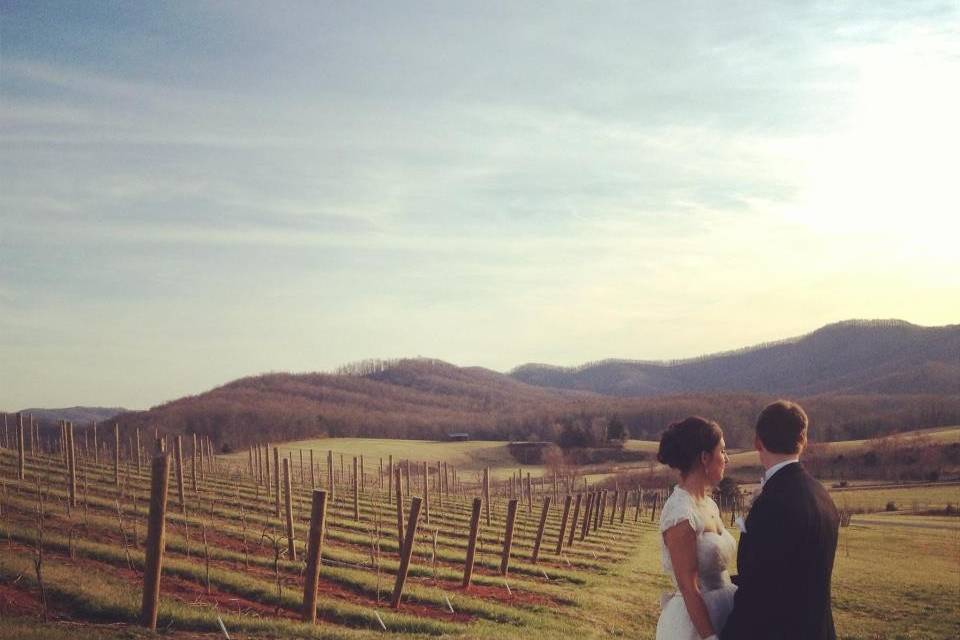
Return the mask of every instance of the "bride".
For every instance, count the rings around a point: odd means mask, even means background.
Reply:
[[[663,506],[660,517],[660,530],[662,535],[661,556],[664,570],[671,578],[675,591],[664,595],[656,635],[656,640],[716,640],[732,608],[736,586],[732,584],[728,570],[735,562],[737,543],[723,525],[717,505],[710,496],[711,490],[722,479],[728,459],[721,429],[716,423],[699,417],[690,417],[670,425],[662,435],[657,456],[659,461],[679,471],[679,482]]]

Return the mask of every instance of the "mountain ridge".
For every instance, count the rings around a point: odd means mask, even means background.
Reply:
[[[807,395],[823,393],[960,393],[960,325],[923,327],[900,320],[851,320],[827,325],[802,336],[687,359],[662,361],[610,359],[569,367],[535,364],[520,365],[509,372],[512,377],[537,386],[590,391],[607,395],[630,396],[650,396],[677,393],[718,392],[750,392]],[[895,383],[902,380],[902,389]]]
[[[929,329],[890,321],[831,325],[800,338],[683,361],[680,365],[639,366],[634,362],[606,362],[562,375],[592,375],[588,381],[562,380],[568,387],[544,385],[545,379],[523,380],[514,369],[509,375],[480,367],[460,367],[435,359],[370,360],[343,366],[335,372],[265,374],[236,379],[206,392],[173,400],[145,411],[128,412],[115,417],[127,437],[134,428],[163,433],[209,435],[220,449],[233,449],[257,442],[277,442],[328,436],[389,437],[415,439],[444,439],[451,432],[468,432],[473,439],[557,441],[564,429],[573,426],[602,434],[610,420],[619,420],[634,438],[656,439],[666,424],[689,415],[705,415],[720,422],[731,446],[750,446],[754,419],[763,406],[779,396],[800,400],[811,417],[811,440],[860,439],[904,430],[960,423],[960,325]]]

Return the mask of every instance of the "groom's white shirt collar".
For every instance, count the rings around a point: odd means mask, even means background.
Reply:
[[[786,460],[776,464],[767,469],[761,482],[761,487],[767,483],[779,470],[788,465],[799,462],[799,455],[798,457]]]

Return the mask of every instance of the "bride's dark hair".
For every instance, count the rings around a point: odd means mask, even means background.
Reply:
[[[691,470],[702,452],[712,452],[720,441],[722,435],[722,431],[717,423],[698,416],[692,416],[681,421],[670,424],[661,436],[657,457],[658,461],[680,471],[683,475]]]

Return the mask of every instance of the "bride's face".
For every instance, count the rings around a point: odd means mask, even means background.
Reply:
[[[705,473],[708,484],[715,486],[723,479],[726,464],[729,460],[726,451],[725,442],[722,436],[720,441],[705,461]]]

